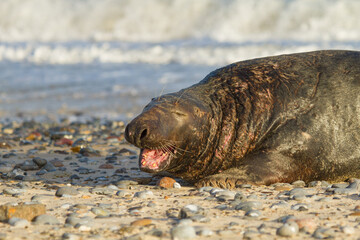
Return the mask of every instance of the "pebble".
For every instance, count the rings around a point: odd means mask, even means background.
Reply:
[[[210,192],[213,188],[214,187],[207,186],[199,188],[199,192]]]
[[[12,171],[14,167],[10,164],[6,163],[0,163],[0,173],[8,173]]]
[[[298,180],[293,182],[290,184],[296,187],[305,187],[306,183],[305,182],[301,180]]]
[[[120,189],[128,189],[132,187],[133,186],[138,185],[138,182],[130,180],[121,180],[114,183],[114,185],[115,185]]]
[[[94,187],[96,188],[92,188],[90,191],[91,193],[99,195],[113,195],[115,191],[115,190],[110,188],[106,188]]]
[[[246,199],[246,197],[243,193],[239,192],[235,194],[234,199],[235,200],[242,200]]]
[[[152,224],[152,220],[150,219],[141,219],[134,221],[129,225],[134,226],[146,226]]]
[[[353,235],[355,233],[355,229],[353,227],[349,226],[343,226],[342,228],[341,226],[341,231],[347,235]]]
[[[46,159],[38,157],[33,158],[32,160],[37,166],[41,168],[42,167],[46,165],[48,161]]]
[[[4,190],[3,188],[3,193],[9,195],[14,195],[12,196],[19,194],[21,194],[27,191],[25,189],[11,188],[5,188]]]
[[[95,214],[96,216],[105,217],[109,216],[110,214],[111,213],[107,210],[103,208],[97,207],[95,207],[91,209],[91,212]]]
[[[42,168],[49,172],[53,172],[57,170],[56,169],[54,165],[50,162],[46,162],[48,163]]]
[[[134,198],[135,197],[143,199],[152,198],[154,195],[152,191],[150,190],[145,190],[143,191],[137,192],[134,194]]]
[[[224,190],[226,191],[221,191],[216,193],[215,196],[218,200],[222,201],[233,200],[235,198],[236,192],[231,192],[233,191]]]
[[[236,206],[235,205],[235,210],[240,210],[247,211],[259,209],[262,207],[262,203],[258,201],[246,201],[241,203]]]
[[[79,193],[75,188],[67,186],[63,187],[58,188],[55,194],[57,197],[70,196],[74,196],[79,194]]]
[[[171,235],[173,240],[187,240],[194,239],[196,236],[196,232],[194,228],[194,227],[187,225],[179,225],[181,226],[177,226],[171,229]]]
[[[349,183],[335,183],[331,185],[331,188],[345,188],[349,186]]]
[[[10,144],[9,143],[4,141],[0,141],[0,149],[8,149],[12,148]]]
[[[173,184],[173,188],[178,189],[182,188],[181,187],[180,183],[176,182]]]
[[[173,188],[175,183],[177,182],[172,178],[168,177],[164,177],[159,180],[158,181],[156,184],[158,186],[165,188]]]
[[[61,239],[66,240],[80,240],[84,238],[80,235],[72,233],[64,233],[61,238]]]
[[[289,205],[288,203],[284,201],[280,201],[280,202],[272,204],[270,207],[270,209],[286,208],[290,206]]]
[[[310,207],[306,204],[300,203],[298,204],[292,205],[291,208],[292,210],[303,211],[307,211],[309,208]]]
[[[105,164],[101,164],[99,167],[99,169],[114,169],[114,166],[112,164],[106,163]]]
[[[33,220],[34,224],[45,225],[43,224],[54,225],[60,224],[59,220],[54,216],[45,214],[43,214],[38,216]]]
[[[185,218],[189,218],[193,217],[197,215],[205,216],[205,209],[201,207],[196,205],[190,204],[185,206],[181,209],[179,214],[179,218],[183,219]]]
[[[257,210],[249,210],[251,211],[247,211],[245,214],[246,217],[256,218],[261,216],[261,212]]]
[[[67,224],[71,224],[69,225],[74,226],[78,224],[85,225],[89,225],[92,221],[93,223],[93,219],[90,217],[84,217],[80,218],[72,216],[70,216],[66,218],[65,223]]]
[[[125,198],[131,197],[132,194],[129,192],[124,190],[120,190],[116,192],[116,195],[120,197],[127,197]]]
[[[52,167],[63,167],[64,165],[62,161],[57,159],[54,159],[49,162],[54,166]],[[46,165],[45,166],[46,168]]]
[[[199,236],[205,237],[212,236],[214,235],[214,232],[211,230],[207,228],[202,228],[198,230],[197,229],[196,234]]]
[[[334,238],[335,231],[333,229],[320,227],[316,229],[312,236],[317,239],[327,239]]]
[[[20,227],[22,228],[27,227],[31,224],[30,223],[28,220],[20,218],[14,217],[13,217],[9,219],[8,222],[11,226]]]
[[[299,229],[298,225],[294,222],[288,222],[284,224],[284,225],[277,229],[276,234],[280,236],[286,237],[290,237],[298,233]]]
[[[302,218],[300,219],[296,219],[294,220],[297,224],[300,230],[306,232],[312,233],[316,229],[317,225],[314,219],[312,218]]]
[[[24,171],[28,171],[39,170],[39,166],[36,164],[31,160],[27,160],[25,161],[20,165],[20,169]]]

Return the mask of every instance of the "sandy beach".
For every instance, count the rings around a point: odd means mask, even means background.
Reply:
[[[353,179],[348,183],[331,184],[324,182],[312,182],[308,188],[300,181],[290,184],[277,184],[270,186],[258,186],[244,185],[237,189],[227,190],[208,188],[197,189],[177,178],[175,186],[171,180],[167,183],[156,184],[162,176],[153,176],[139,171],[137,165],[137,149],[127,144],[123,138],[124,122],[94,121],[84,123],[48,123],[26,122],[20,124],[12,123],[1,126],[0,145],[1,164],[0,207],[0,239],[280,239],[286,237],[293,239],[321,239],[325,238],[346,239],[358,239],[360,232],[359,224],[360,220],[359,187],[358,180]],[[45,213],[39,210],[40,206],[44,207]],[[26,216],[24,208],[28,208]]]

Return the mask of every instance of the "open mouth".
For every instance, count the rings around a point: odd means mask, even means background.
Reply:
[[[171,159],[174,153],[174,152],[171,148],[169,151],[165,151],[162,149],[142,149],[140,153],[140,169],[147,172],[156,172],[165,170],[166,167],[169,166],[170,162]]]

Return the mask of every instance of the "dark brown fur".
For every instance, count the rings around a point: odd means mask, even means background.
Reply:
[[[241,183],[269,184],[276,182],[289,182],[299,179],[307,181],[314,180],[342,180],[349,177],[360,177],[360,52],[350,51],[318,51],[313,52],[271,57],[238,62],[212,72],[199,83],[186,89],[154,99],[137,118],[128,125],[126,133],[127,140],[141,148],[156,148],[160,142],[170,142],[183,150],[171,162],[164,170],[192,182],[196,182],[198,186],[209,185],[232,188]],[[139,137],[145,125],[149,134],[141,141]],[[171,113],[175,109],[181,110],[182,117],[177,118]],[[169,135],[167,129],[174,129],[180,125],[182,129],[173,131]]]

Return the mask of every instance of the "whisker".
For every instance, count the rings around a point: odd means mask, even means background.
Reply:
[[[184,93],[185,95],[185,90],[184,90],[175,102],[175,105],[179,102],[183,95]]]

